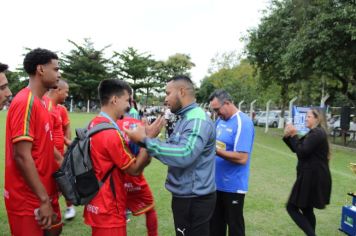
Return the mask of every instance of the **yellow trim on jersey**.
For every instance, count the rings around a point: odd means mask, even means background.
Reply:
[[[140,215],[147,212],[153,208],[154,207],[154,203],[151,204],[136,212],[132,212],[133,215],[136,216]]]
[[[48,111],[51,111],[52,109],[52,102],[53,101],[49,100],[48,109]]]
[[[135,158],[129,149],[126,142],[118,130],[115,131],[117,132],[121,142],[123,148],[126,154],[131,158]]]
[[[24,120],[24,128],[23,132],[24,136],[28,136],[29,135],[28,130],[29,126],[28,128],[30,121],[31,111],[33,103],[34,97],[33,99],[32,93],[33,92],[29,91],[27,103],[26,108]]]
[[[128,168],[132,163],[136,161],[136,158],[132,158],[129,162],[122,167],[121,170],[124,170]]]
[[[19,136],[17,137],[16,137],[12,139],[12,143],[16,143],[20,141],[28,141],[32,142],[33,140],[33,138],[29,136]]]

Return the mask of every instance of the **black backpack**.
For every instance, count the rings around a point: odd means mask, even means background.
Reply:
[[[65,153],[64,160],[60,168],[53,175],[58,186],[65,199],[75,205],[75,206],[88,204],[95,196],[98,192],[100,188],[113,170],[115,165],[107,172],[102,180],[98,180],[95,175],[92,165],[92,161],[90,157],[90,137],[98,132],[109,129],[115,129],[114,125],[107,123],[100,123],[89,130],[86,128],[80,128],[76,129],[76,137]]]

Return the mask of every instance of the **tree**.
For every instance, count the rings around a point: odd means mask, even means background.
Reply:
[[[190,77],[190,71],[195,65],[191,60],[190,56],[185,54],[177,53],[168,58],[167,60],[163,61],[158,61],[156,66],[157,76],[159,77],[160,81],[162,84],[166,84],[169,79],[175,76],[180,75],[185,75],[189,77]],[[160,92],[163,88],[161,87]]]
[[[241,59],[241,56],[235,51],[228,51],[230,52],[216,53],[216,54],[210,61],[210,65],[208,69],[208,73],[211,74],[217,72],[222,69],[230,69],[238,65]]]
[[[334,91],[338,91],[349,99],[349,102],[356,106],[356,8],[356,2],[353,0],[336,0],[332,1],[310,1],[310,3],[304,5],[303,25],[296,35],[287,47],[287,51],[283,58],[283,61],[286,73],[292,76],[303,71],[307,77],[317,79],[324,78],[326,82],[325,86],[329,93],[334,93]],[[318,77],[309,77],[314,74],[318,75]]]
[[[114,52],[114,58],[117,59],[113,62],[114,64],[114,72],[119,79],[122,79],[128,82],[132,88],[134,92],[134,96],[136,97],[138,93],[146,93],[146,102],[149,95],[150,89],[156,87],[158,82],[154,76],[155,72],[154,68],[156,63],[151,54],[144,53],[140,53],[135,49],[131,47],[120,53],[118,52]]]
[[[109,74],[110,66],[111,59],[106,59],[104,56],[104,51],[110,46],[107,46],[99,50],[95,49],[93,44],[90,39],[84,39],[84,44],[80,45],[70,40],[67,41],[75,47],[67,54],[63,54],[60,63],[61,69],[63,70],[62,77],[68,81],[70,86],[71,93],[75,98],[88,100],[97,98],[97,88],[101,80],[109,78]]]
[[[270,95],[276,91],[276,86],[270,86],[273,90],[267,94],[266,92],[262,93],[259,91],[269,91],[264,88],[258,85],[258,80],[254,73],[253,67],[249,64],[248,60],[245,59],[240,61],[240,63],[234,67],[230,69],[223,68],[202,80],[200,88],[197,94],[197,98],[198,102],[204,103],[208,102],[208,98],[212,92],[216,89],[223,89],[230,93],[236,103],[244,100],[247,104],[258,98],[258,102],[261,104],[265,103],[266,100],[275,95]]]
[[[280,92],[282,111],[285,108],[289,99],[288,93],[289,89],[289,85],[300,79],[299,74],[294,75],[293,77],[285,73],[282,61],[281,59],[286,52],[290,41],[294,36],[299,26],[298,19],[294,13],[296,7],[291,0],[288,0],[283,2],[277,1],[272,1],[271,11],[270,15],[263,18],[261,23],[257,29],[249,31],[248,43],[246,47],[247,49],[247,55],[249,60],[259,73],[260,82],[264,87],[268,87],[271,84],[275,83],[281,87]]]
[[[7,71],[6,74],[11,92],[12,92],[13,96],[15,96],[20,90],[28,85],[28,79],[27,74],[22,70],[18,69],[15,71]]]

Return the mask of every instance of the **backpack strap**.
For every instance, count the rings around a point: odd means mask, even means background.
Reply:
[[[117,128],[112,124],[108,122],[103,122],[96,125],[90,129],[89,130],[86,135],[88,136],[86,137],[90,137],[95,134],[104,130],[113,129],[117,130]],[[102,186],[103,184],[110,175],[112,171],[116,168],[115,163],[112,167],[104,176],[99,182],[99,186]],[[120,130],[119,129],[120,135],[122,135]]]
[[[100,123],[96,125],[95,126],[88,130],[87,136],[90,137],[95,134],[101,131],[111,129],[116,129],[116,127],[110,123],[108,122],[102,122],[104,123]]]
[[[106,180],[110,175],[111,173],[116,167],[114,164],[112,167],[104,176],[99,182],[99,186],[101,186]]]

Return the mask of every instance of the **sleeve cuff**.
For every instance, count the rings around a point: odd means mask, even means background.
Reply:
[[[145,148],[146,148],[147,143],[147,139],[149,138],[145,137],[143,140],[137,143],[140,147]]]

